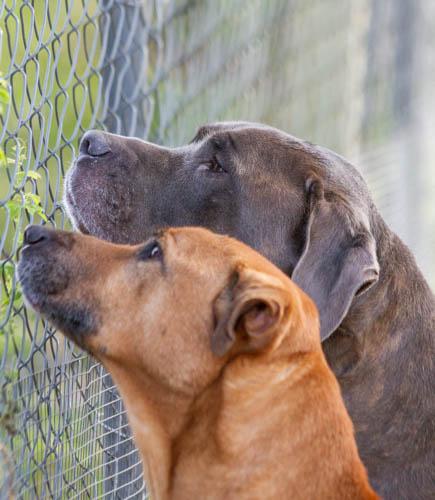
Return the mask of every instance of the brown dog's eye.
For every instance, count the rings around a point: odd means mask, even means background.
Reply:
[[[201,163],[198,167],[197,171],[204,171],[214,173],[222,173],[226,172],[226,171],[215,157],[213,159],[207,162]]]
[[[139,252],[138,256],[139,260],[145,261],[146,260],[151,260],[160,259],[162,256],[162,251],[160,246],[158,242],[154,240],[146,244]]]

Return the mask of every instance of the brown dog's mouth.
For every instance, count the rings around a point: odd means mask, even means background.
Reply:
[[[96,308],[91,301],[82,298],[78,299],[70,298],[72,281],[76,273],[65,263],[64,259],[59,258],[55,245],[46,244],[34,245],[25,245],[21,251],[18,269],[18,277],[21,283],[24,296],[29,305],[38,312],[43,314],[54,326],[58,328],[81,347],[85,348],[85,336],[97,331]]]
[[[30,245],[25,245],[20,252],[20,259],[18,267],[18,277],[21,283],[25,297],[32,307],[39,311],[44,312],[44,307],[47,301],[48,297],[53,297],[64,291],[68,287],[70,278],[69,273],[65,267],[58,264],[55,256],[50,256],[45,248],[41,251],[35,251],[35,248]]]

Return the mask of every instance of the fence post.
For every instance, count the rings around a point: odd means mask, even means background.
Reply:
[[[147,130],[144,104],[146,87],[147,43],[147,28],[143,13],[143,0],[101,0],[100,30],[103,50],[105,54],[101,73],[102,77],[102,90],[105,94],[105,108],[102,119],[102,125],[110,132],[145,138]],[[106,374],[103,379],[104,429],[104,493],[106,498],[138,498],[142,489],[142,466],[139,454],[134,446],[122,402],[110,376]]]
[[[114,133],[145,138],[147,130],[144,106],[146,99],[146,73],[148,62],[147,52],[148,28],[145,21],[143,0],[101,0],[100,28],[104,53],[104,59],[101,72],[106,106],[102,119],[102,123],[107,130]]]

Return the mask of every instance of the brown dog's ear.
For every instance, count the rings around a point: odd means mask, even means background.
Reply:
[[[218,356],[222,356],[228,352],[237,344],[241,352],[256,352],[278,344],[281,337],[284,333],[283,322],[288,316],[289,303],[288,294],[279,280],[273,276],[246,268],[240,267],[233,275],[228,286],[222,291],[215,301],[214,306],[214,311],[216,323],[211,339],[211,348],[213,353]]]
[[[365,292],[378,280],[379,266],[376,255],[375,240],[368,230],[355,230],[352,226],[352,222],[344,207],[337,201],[327,201],[324,196],[323,187],[320,180],[310,179],[307,183],[307,189],[310,200],[310,212],[307,224],[305,245],[300,259],[292,275],[293,281],[301,287],[315,302],[320,314],[321,337],[322,341],[328,338],[340,324],[349,309],[354,297]]]

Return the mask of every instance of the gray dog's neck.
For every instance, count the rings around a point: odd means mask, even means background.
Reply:
[[[368,462],[373,462],[373,457],[379,456],[379,464],[370,464],[371,471],[379,469],[380,473],[386,462],[385,450],[389,450],[396,458],[402,456],[404,466],[422,454],[429,453],[431,446],[428,440],[430,423],[423,419],[429,414],[433,398],[431,375],[434,354],[435,304],[434,295],[420,271],[412,254],[403,242],[389,229],[378,215],[372,227],[377,243],[377,253],[381,271],[378,283],[372,289],[355,301],[346,318],[337,331],[323,344],[328,361],[339,379],[345,401],[354,423],[362,458]],[[376,477],[372,478],[376,486]]]
[[[387,343],[392,342],[397,345],[406,341],[407,337],[412,336],[408,341],[412,340],[415,348],[423,347],[418,342],[418,338],[433,339],[435,312],[435,297],[426,280],[418,267],[414,257],[409,249],[396,234],[391,231],[379,215],[373,226],[373,231],[377,242],[378,256],[381,272],[379,283],[373,291],[373,296],[368,296],[369,304],[383,312],[382,319],[384,319],[381,330],[385,335],[384,341]],[[381,318],[373,317],[372,328],[378,329],[378,323]]]

